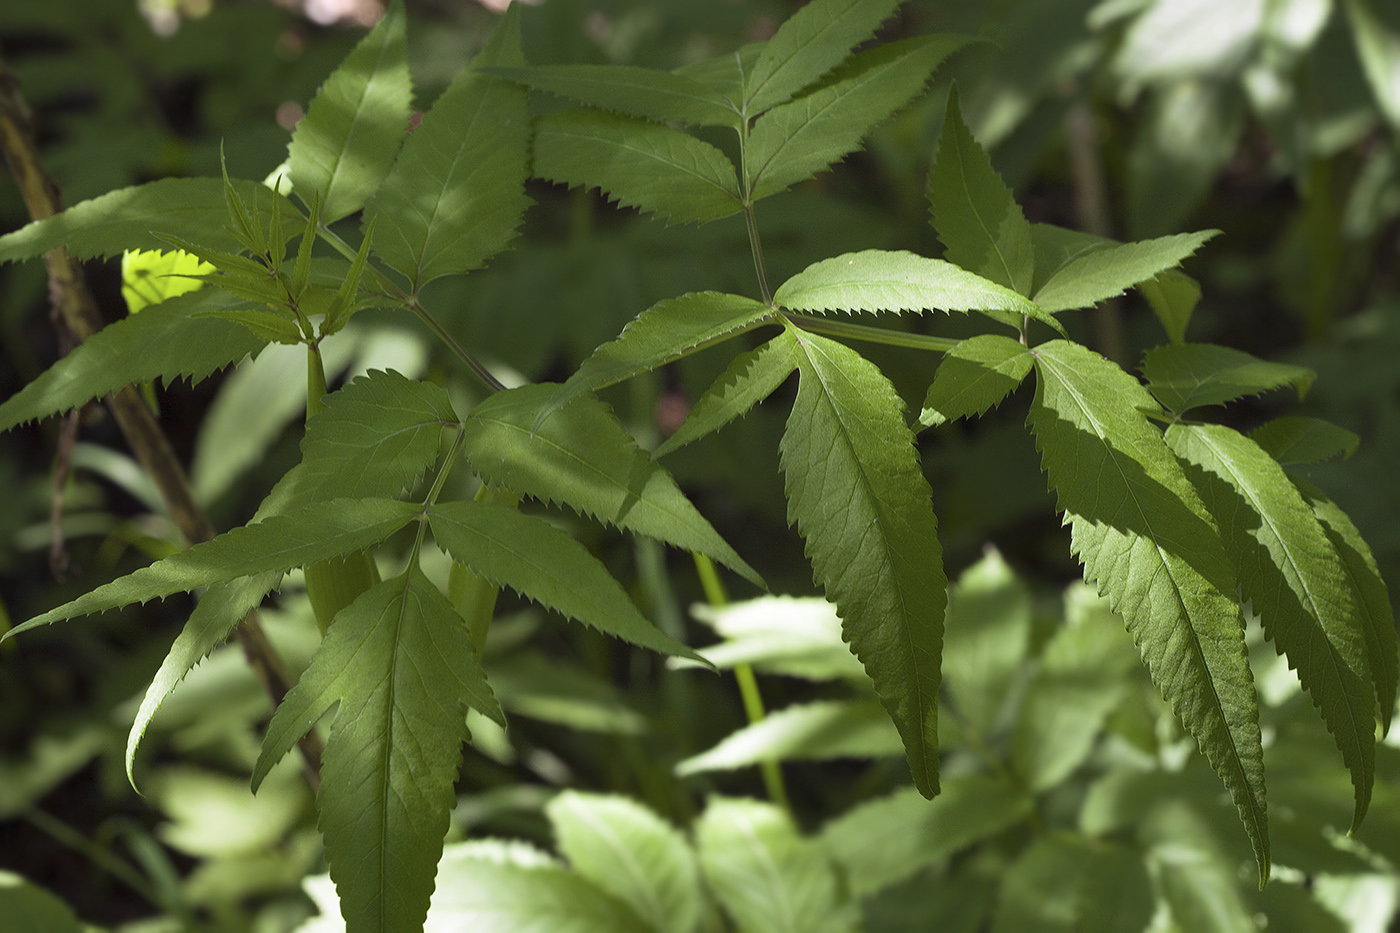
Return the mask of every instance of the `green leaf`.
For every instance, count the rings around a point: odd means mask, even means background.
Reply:
[[[213,267],[182,251],[154,251],[128,250],[123,252],[121,268],[122,282],[122,295],[130,314],[137,313],[144,308],[198,289],[202,284],[195,276],[213,271]]]
[[[719,608],[700,603],[691,607],[691,614],[714,629],[724,640],[701,649],[701,653],[718,668],[729,668],[748,663],[763,672],[818,681],[842,679],[866,685],[867,679],[864,669],[842,640],[840,619],[831,603],[817,597],[764,596],[756,599],[730,603]]]
[[[982,558],[963,572],[951,590],[946,622],[942,665],[945,685],[958,721],[963,728],[987,739],[1002,731],[1013,687],[1021,679],[1023,663],[1030,649],[1029,639],[1032,619],[1031,593],[995,548],[989,548]]]
[[[616,339],[598,347],[557,391],[540,413],[536,428],[554,411],[583,394],[624,380],[725,340],[770,321],[774,316],[773,308],[746,297],[716,292],[693,292],[653,305],[627,324]]]
[[[945,257],[952,263],[1027,297],[1030,293],[1035,260],[1030,226],[1010,191],[993,168],[985,152],[972,137],[962,119],[956,90],[950,93],[941,140],[929,174],[928,192],[934,227],[946,248]]]
[[[545,521],[499,503],[464,501],[432,506],[427,515],[439,546],[457,561],[493,583],[509,587],[540,604],[614,636],[664,654],[679,655],[704,662],[691,649],[655,628],[636,608],[628,596],[597,559],[563,531]]]
[[[385,499],[336,500],[234,529],[97,588],[10,631],[5,638],[40,625],[115,608],[250,575],[301,567],[377,544],[419,516],[420,505]]]
[[[1127,288],[1155,278],[1161,273],[1176,266],[1220,231],[1207,231],[1173,235],[1145,241],[1115,245],[1089,251],[1064,265],[1034,294],[1034,301],[1045,311],[1054,312],[1090,306],[1100,301],[1123,294]]]
[[[501,392],[481,402],[464,422],[464,451],[476,472],[488,482],[549,503],[562,502],[583,513],[623,529],[650,536],[683,549],[702,552],[763,588],[762,578],[730,548],[678,488],[668,472],[637,447],[606,406],[592,396],[580,396],[534,430],[538,414],[557,389],[553,384],[536,384]]]
[[[536,121],[534,145],[534,173],[539,177],[573,186],[597,187],[618,204],[654,213],[669,223],[705,222],[728,216],[743,209],[733,166],[720,150],[678,130],[641,119],[597,111],[564,111],[545,114]]]
[[[523,192],[528,170],[529,113],[526,89],[482,73],[483,66],[522,63],[517,6],[502,18],[487,46],[436,101],[404,144],[388,176],[366,206],[366,218],[379,221],[374,252],[409,279],[415,292],[425,283],[441,275],[462,273],[481,267],[487,258],[503,249],[515,234],[528,201]]]
[[[412,88],[408,65],[403,4],[394,1],[378,24],[363,38],[327,80],[309,104],[306,117],[298,123],[288,148],[289,174],[294,191],[308,205],[319,195],[322,200],[322,224],[329,224],[360,209],[385,179],[407,131],[412,101]]]
[[[694,125],[736,127],[740,120],[739,112],[728,98],[688,75],[633,66],[580,64],[572,65],[486,68],[486,73],[519,82],[531,88],[575,100],[588,106],[660,122],[679,120]]]
[[[282,575],[279,570],[214,584],[205,592],[166,656],[146,692],[129,733],[125,759],[126,773],[131,786],[135,788],[134,765],[138,747],[151,721],[164,701],[187,674],[217,647],[249,611],[257,607],[268,593],[279,585]]]
[[[438,458],[442,432],[459,424],[445,389],[431,384],[412,380],[392,371],[373,371],[327,396],[324,410],[309,420],[302,444],[303,462],[282,479],[269,497],[269,509],[285,511],[336,498],[396,497],[407,491]]]
[[[757,801],[711,797],[694,830],[702,868],[708,886],[733,919],[740,933],[835,933],[855,930],[857,918],[852,903],[836,904],[837,879],[819,843],[800,836],[790,817],[777,807]]]
[[[893,13],[901,0],[812,0],[784,22],[764,45],[753,66],[744,79],[744,112],[751,117],[787,100],[846,60],[852,48],[873,36],[880,24]]]
[[[1400,71],[1400,34],[1386,26],[1371,10],[1363,0],[1347,0],[1346,7],[1353,35],[1364,72],[1380,110],[1392,127],[1400,127],[1400,81],[1396,78]]]
[[[1117,245],[1116,241],[1095,234],[1047,223],[1034,223],[1029,226],[1034,255],[1034,271],[1031,288],[1027,294],[1034,294],[1057,272],[1072,261],[1095,251]]]
[[[1375,766],[1373,685],[1366,658],[1364,626],[1352,603],[1350,582],[1341,561],[1314,515],[1276,461],[1242,434],[1222,425],[1174,424],[1166,431],[1166,442],[1183,460],[1199,469],[1192,474],[1204,502],[1218,521],[1230,560],[1238,570],[1242,596],[1250,600],[1276,650],[1285,656],[1331,731],[1352,777],[1356,800],[1352,829],[1354,833],[1369,806]]]
[[[1131,848],[1066,834],[1042,836],[1028,847],[1002,872],[1000,897],[991,930],[996,933],[1139,933],[1147,929],[1154,916],[1154,894],[1152,878],[1140,854]],[[1180,929],[1198,931],[1205,927],[1184,924]]]
[[[718,430],[743,415],[777,389],[797,366],[795,341],[789,331],[785,330],[776,337],[754,350],[739,354],[696,402],[679,429],[653,452],[653,458],[658,459],[675,450]]]
[[[897,393],[880,371],[854,351],[833,341],[793,328],[799,351],[799,390],[780,447],[790,517],[804,537],[816,579],[841,614],[845,638],[870,675],[905,744],[915,785],[930,798],[938,788],[937,709],[946,583],[928,484],[921,471]]]
[[[1323,419],[1297,416],[1285,416],[1267,422],[1250,433],[1250,438],[1282,465],[1319,463],[1336,457],[1349,458],[1358,448],[1360,439],[1356,434]]]
[[[1397,681],[1400,677],[1400,656],[1397,652],[1397,635],[1389,594],[1372,552],[1348,516],[1320,490],[1305,481],[1290,477],[1319,521],[1342,562],[1350,584],[1353,604],[1361,620],[1365,637],[1368,665],[1374,680],[1384,733],[1388,733],[1396,703]]]
[[[767,714],[764,718],[732,733],[708,750],[679,762],[674,769],[682,777],[711,771],[739,769],[764,763],[792,760],[826,760],[838,758],[868,758],[899,755],[903,750],[901,739],[882,706],[873,700],[827,700],[793,705]]]
[[[1178,929],[1211,933],[1240,933],[1258,928],[1254,915],[1244,902],[1237,879],[1232,876],[1234,865],[1200,813],[1181,800],[1168,800],[1159,804],[1139,832],[1147,846],[1146,857],[1154,870],[1161,897]]]
[[[999,335],[981,335],[964,341],[945,354],[927,393],[919,420],[921,424],[928,426],[938,425],[950,420],[984,414],[1018,387],[1033,366],[1033,360],[1027,348],[1015,340]]]
[[[504,719],[481,670],[463,620],[444,596],[412,565],[403,575],[370,588],[339,614],[308,669],[274,714],[252,779],[254,791],[294,742],[337,704],[338,708],[326,747],[317,802],[331,877],[335,880],[348,932],[419,930],[426,915],[452,806],[462,743],[467,740],[466,710],[469,706],[504,724]]]
[[[228,296],[215,290],[201,290],[163,302],[105,326],[0,405],[0,431],[71,409],[127,386],[162,379],[168,384],[181,377],[200,382],[213,372],[261,350],[265,344],[237,325],[198,314],[230,303]]]
[[[870,894],[914,876],[922,869],[1022,821],[1032,810],[1033,799],[1004,779],[979,774],[946,778],[940,796],[929,802],[910,787],[860,805],[824,825],[821,836],[832,858],[843,868],[853,896]]]
[[[168,178],[111,192],[77,204],[49,218],[31,223],[0,238],[0,263],[34,258],[54,248],[65,247],[74,259],[110,258],[130,249],[165,250],[169,246],[156,232],[198,241],[208,247],[236,251],[241,245],[224,226],[228,218],[221,178]],[[285,218],[296,223],[302,220],[291,203],[259,183],[239,180],[232,185],[264,215],[270,215],[274,201]]]
[[[691,933],[702,919],[698,859],[681,833],[648,809],[624,797],[566,791],[553,798],[545,809],[557,836],[559,849],[577,873],[630,906],[649,929],[661,933]]]
[[[1137,286],[1157,316],[1172,344],[1184,344],[1186,331],[1193,313],[1201,298],[1201,287],[1197,281],[1178,270],[1173,269],[1164,271],[1151,279],[1140,282]]]
[[[1301,399],[1316,377],[1316,372],[1303,367],[1264,361],[1238,350],[1209,344],[1183,344],[1157,347],[1147,353],[1142,368],[1150,391],[1169,411],[1179,414],[1198,406],[1223,404],[1247,396],[1256,395],[1288,385],[1295,385]]]
[[[12,872],[0,870],[0,914],[6,918],[6,923],[16,930],[32,931],[32,933],[81,933],[90,928],[80,922],[68,905],[45,889],[31,883],[21,876]]]
[[[246,329],[259,341],[294,346],[305,342],[305,338],[298,326],[291,318],[283,314],[261,309],[244,307],[216,309],[198,313],[198,317],[214,317],[234,323]],[[223,288],[229,282],[226,278],[217,282]]]
[[[1143,413],[1158,408],[1139,382],[1117,366],[1077,344],[1055,341],[1034,348],[1038,378],[1030,419],[1052,488],[1071,528],[1071,548],[1084,564],[1086,580],[1096,584],[1125,622],[1156,685],[1230,791],[1255,851],[1263,881],[1270,872],[1258,707],[1244,641],[1240,609],[1233,597],[1237,585],[1219,531],[1171,451]]]
[[[887,44],[855,56],[810,93],[771,109],[754,123],[747,147],[746,169],[748,189],[756,200],[781,191],[824,170],[858,148],[862,139],[875,127],[923,91],[933,71],[947,57],[971,41],[971,37],[949,35],[916,38]]]

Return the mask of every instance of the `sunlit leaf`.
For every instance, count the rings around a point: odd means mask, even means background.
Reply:
[[[794,705],[769,713],[763,719],[728,735],[711,749],[676,764],[676,774],[683,776],[718,770],[731,770],[769,762],[792,760],[823,760],[839,758],[869,758],[898,755],[903,751],[903,744],[887,713],[878,702],[870,701],[818,701]]]
[[[945,354],[927,393],[919,419],[921,424],[932,426],[951,420],[983,414],[1017,388],[1033,366],[1033,360],[1027,348],[1015,340],[998,335],[983,335],[963,341]]]
[[[1100,301],[1123,294],[1128,288],[1153,279],[1161,273],[1176,266],[1219,231],[1212,230],[1164,237],[1152,240],[1115,245],[1089,251],[1060,268],[1034,295],[1035,303],[1048,312],[1088,307]]]

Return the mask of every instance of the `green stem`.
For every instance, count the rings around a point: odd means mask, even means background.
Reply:
[[[165,903],[153,885],[129,864],[103,846],[97,844],[64,822],[40,810],[31,810],[23,814],[23,819],[61,844],[81,854],[108,874],[122,882],[155,907],[164,908],[171,906]]]
[[[753,726],[766,718],[766,712],[757,680],[751,665],[745,663],[734,666],[734,672],[748,722]],[[708,602],[715,608],[722,608],[728,604],[727,595],[712,561],[704,554],[691,552]],[[791,814],[791,807],[780,765],[778,761],[763,761],[760,766],[765,788],[771,801]]]
[[[744,206],[744,211],[752,255],[758,279],[763,303],[772,305],[772,293],[768,278],[752,202],[747,202]]]
[[[865,341],[891,346],[937,352],[946,352],[959,344],[961,340],[953,338],[945,338],[904,332],[799,314],[783,313],[787,320],[802,329],[831,336]]]

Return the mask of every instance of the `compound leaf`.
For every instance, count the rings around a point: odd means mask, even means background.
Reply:
[[[668,472],[637,446],[604,404],[589,394],[577,398],[534,429],[537,416],[558,387],[550,384],[535,384],[498,393],[479,404],[464,421],[464,452],[475,470],[485,481],[546,502],[561,502],[598,520],[712,557],[762,588],[762,579],[725,542],[682,493]]]
[[[130,385],[162,379],[168,384],[181,377],[198,383],[215,371],[260,351],[266,344],[237,324],[202,314],[225,306],[234,300],[217,290],[205,289],[179,296],[113,322],[88,338],[14,395],[0,404],[0,431],[68,410]]]
[[[543,520],[499,503],[462,501],[432,506],[428,513],[436,542],[455,560],[496,585],[504,585],[550,609],[632,643],[664,654],[679,655],[703,662],[691,649],[655,628],[638,611],[626,593],[598,560],[565,532]]]
[[[528,201],[523,190],[528,171],[529,111],[526,90],[506,80],[482,73],[483,66],[522,64],[517,6],[503,16],[486,48],[445,90],[405,142],[387,177],[366,206],[366,221],[377,219],[374,252],[409,279],[415,291],[430,280],[446,274],[459,274],[481,267],[487,258],[501,250],[514,236]]]
[[[901,0],[813,0],[784,22],[765,44],[744,81],[744,111],[751,116],[784,102],[846,60],[852,48],[871,37],[880,24],[895,10]]]
[[[798,346],[799,391],[780,445],[790,519],[803,535],[816,578],[842,617],[843,635],[865,667],[903,739],[916,786],[929,798],[938,788],[937,705],[946,586],[929,486],[920,468],[898,394],[881,372],[857,353],[834,341],[793,329]]]
[[[1296,385],[1301,399],[1316,378],[1316,372],[1299,366],[1263,361],[1240,350],[1208,344],[1175,344],[1156,347],[1145,355],[1142,369],[1152,394],[1170,411],[1179,414],[1201,405],[1216,405],[1290,385]]]
[[[1153,279],[1163,272],[1176,266],[1220,231],[1209,230],[1192,233],[1177,234],[1144,241],[1113,245],[1088,251],[1062,266],[1034,295],[1035,303],[1049,313],[1090,306],[1100,301],[1123,294],[1128,288]]]
[[[1167,429],[1166,441],[1179,457],[1196,468],[1192,475],[1205,503],[1220,526],[1227,552],[1238,571],[1242,595],[1251,601],[1267,635],[1286,658],[1325,720],[1351,773],[1356,799],[1352,831],[1357,828],[1368,807],[1375,768],[1373,685],[1367,662],[1364,629],[1351,600],[1351,586],[1341,561],[1315,516],[1277,462],[1242,434],[1220,425],[1176,423]]]
[[[633,66],[578,64],[484,69],[487,73],[519,82],[532,88],[575,100],[588,106],[660,122],[680,120],[693,125],[737,126],[740,118],[737,109],[725,96],[688,75]]]
[[[975,141],[962,119],[956,90],[950,93],[940,144],[929,173],[928,192],[934,227],[946,249],[945,258],[967,270],[1024,295],[1030,294],[1035,262],[1030,227],[1012,193],[992,167],[985,151]]]
[[[1085,578],[1095,584],[1123,618],[1156,685],[1230,791],[1254,848],[1263,881],[1268,876],[1270,863],[1258,707],[1248,663],[1240,609],[1233,597],[1237,584],[1217,527],[1175,457],[1142,412],[1159,410],[1140,383],[1118,367],[1076,343],[1055,341],[1035,347],[1037,389],[1030,419],[1046,472],[1071,530],[1071,548],[1085,566]]]
[[[748,187],[754,200],[775,194],[831,166],[859,147],[860,141],[876,126],[923,91],[933,71],[948,56],[972,40],[967,36],[931,36],[889,43],[855,56],[813,91],[768,111],[754,123],[747,150]]]
[[[945,354],[927,393],[919,420],[921,424],[932,426],[960,418],[983,414],[1017,388],[1034,365],[1028,349],[1017,341],[1000,335],[981,335],[961,342]]]
[[[597,187],[620,204],[656,214],[670,223],[705,222],[731,215],[742,209],[733,166],[720,150],[681,131],[646,120],[599,111],[570,110],[545,114],[536,121],[534,148],[534,169],[536,176],[572,186]]]
[[[411,113],[412,88],[407,59],[406,19],[402,4],[394,1],[378,24],[361,40],[315,95],[308,107],[306,117],[298,123],[288,148],[288,170],[294,191],[308,205],[321,196],[321,222],[327,225],[360,209],[389,172],[404,137]]]
[[[236,578],[305,566],[377,544],[419,516],[420,505],[387,499],[362,499],[338,499],[234,529],[97,588],[10,631],[6,637],[34,627],[165,596]]]
[[[254,789],[301,735],[338,704],[323,760],[322,781],[317,800],[331,877],[335,881],[348,933],[420,929],[427,913],[451,809],[463,742],[467,739],[466,708],[476,709],[504,725],[504,719],[479,664],[464,622],[446,598],[412,565],[403,575],[370,588],[339,614],[308,669],[275,712],[253,775]]]

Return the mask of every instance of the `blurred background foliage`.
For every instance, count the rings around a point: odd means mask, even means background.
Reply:
[[[750,745],[724,745],[746,721],[733,682],[666,666],[504,600],[486,662],[513,727],[473,722],[452,838],[488,833],[550,842],[543,804],[562,786],[627,794],[682,825],[696,816],[706,793],[765,794],[755,763],[781,758],[797,823],[831,844],[832,860],[872,930],[1033,928],[1093,897],[1057,875],[1058,864],[1129,852],[1123,885],[1125,928],[1248,929],[1266,915],[1271,929],[1388,929],[1400,900],[1400,752],[1392,740],[1378,747],[1376,802],[1358,839],[1344,837],[1351,794],[1327,737],[1271,649],[1258,650],[1278,879],[1263,895],[1251,889],[1248,850],[1210,775],[1147,686],[1125,637],[1060,648],[1096,605],[1081,589],[1027,432],[1024,392],[986,419],[921,435],[952,580],[962,575],[948,629],[945,775],[1012,781],[1014,801],[900,810],[904,768],[886,721],[862,716],[868,688],[782,639],[752,644],[769,707],[799,711]],[[1395,593],[1400,581],[1400,301],[1396,283],[1400,198],[1400,5],[1378,0],[908,0],[880,37],[963,31],[995,40],[956,55],[932,88],[832,172],[763,203],[758,220],[775,281],[840,251],[882,247],[938,255],[923,188],[950,82],[957,81],[966,117],[1032,219],[1126,240],[1215,226],[1225,232],[1186,266],[1205,294],[1187,337],[1317,369],[1320,378],[1300,407],[1361,435],[1354,457],[1301,469],[1354,517]],[[0,652],[0,900],[83,920],[115,929],[292,930],[314,911],[299,886],[322,865],[310,795],[289,763],[254,799],[245,783],[270,706],[234,647],[216,652],[164,707],[137,770],[145,798],[126,786],[120,756],[136,702],[190,606],[175,600],[38,631]],[[317,86],[380,11],[375,0],[51,0],[0,4],[0,44],[30,106],[66,204],[160,176],[216,174],[222,144],[231,174],[262,179],[283,160],[288,133]],[[582,192],[531,182],[532,209],[514,249],[466,279],[439,280],[424,303],[507,383],[565,378],[590,350],[655,301],[698,288],[757,294],[742,220],[669,228]],[[6,435],[0,450],[0,619],[26,617],[180,546],[177,533],[102,409],[79,415],[70,472],[55,474],[64,427],[55,420]],[[216,524],[243,522],[298,453],[300,364],[273,350],[201,386],[152,387],[149,394]],[[525,11],[526,56],[531,63],[610,62],[672,68],[764,38],[800,4],[786,0],[546,0]],[[666,462],[735,549],[759,564],[775,593],[812,593],[800,539],[786,525],[776,465],[780,418],[772,405]],[[656,624],[696,645],[755,636],[689,615],[702,590],[688,558],[555,514],[610,564]],[[367,313],[326,352],[333,379],[380,367],[442,382],[467,405],[474,385],[413,321]],[[14,393],[65,349],[49,320],[41,264],[0,268],[0,397]],[[495,13],[476,2],[408,0],[417,104],[424,108],[483,44]],[[665,436],[728,360],[705,352],[605,395],[643,445]],[[1165,336],[1135,294],[1069,323],[1073,335],[1129,367]],[[310,658],[317,632],[294,580],[263,619],[293,672]],[[879,348],[870,352],[916,410],[936,360]],[[860,847],[918,821],[929,842],[883,868],[857,859]],[[108,317],[125,314],[116,262],[88,269]],[[1248,429],[1295,402],[1275,397],[1231,407],[1224,419]],[[912,317],[899,323],[950,337],[972,332],[968,320]],[[0,231],[27,221],[13,185],[0,183]],[[1032,741],[1044,729],[1074,732],[1059,758]],[[841,713],[821,730],[797,721],[807,708]],[[6,872],[58,893],[61,905]]]

